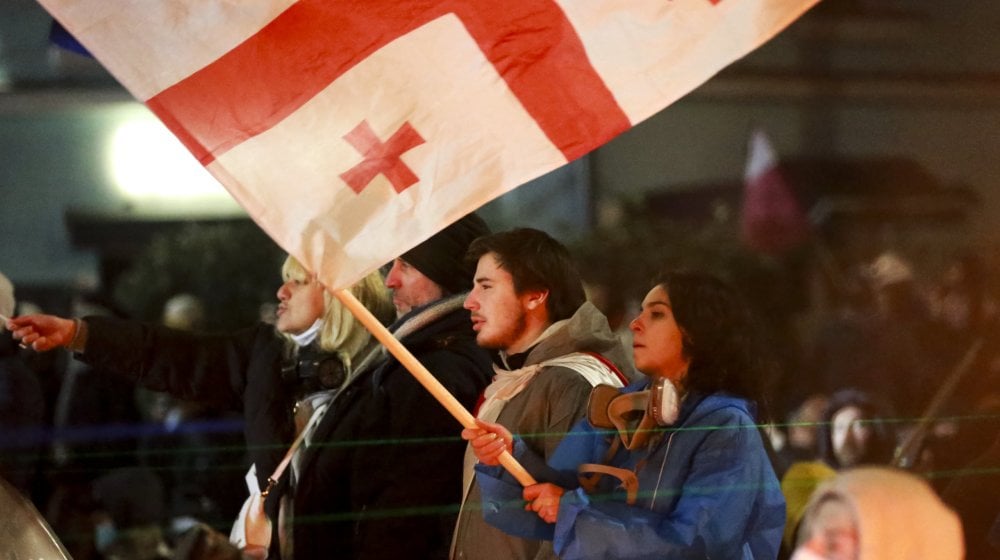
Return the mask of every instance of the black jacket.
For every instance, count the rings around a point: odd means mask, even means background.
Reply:
[[[464,443],[460,438],[461,425],[393,358],[388,355],[363,372],[336,397],[311,438],[319,443],[303,450],[301,476],[295,492],[293,543],[297,559],[326,558],[446,557],[460,494]],[[196,335],[153,326],[102,318],[87,318],[88,338],[83,360],[126,374],[148,388],[243,410],[249,457],[255,462],[261,488],[293,440],[292,389],[281,382],[282,341],[267,324],[226,335]],[[423,326],[401,341],[465,407],[471,409],[493,373],[487,353],[476,345],[468,312],[460,307],[461,298],[452,298],[406,316],[394,326],[418,320]],[[278,499],[287,487],[288,470],[265,505],[273,520],[277,518]],[[277,557],[277,542],[274,538],[271,557]]]
[[[159,326],[103,317],[87,317],[88,336],[85,352],[76,356],[91,365],[127,376],[146,388],[168,392],[179,398],[203,401],[216,406],[242,412],[249,459],[255,463],[263,484],[283,457],[294,435],[292,390],[281,382],[280,372],[284,343],[271,326],[263,323],[230,334],[210,335],[178,331]],[[241,472],[232,475],[242,478]]]
[[[393,558],[446,558],[460,500],[464,442],[460,437],[461,426],[395,358],[388,356],[341,392],[317,428],[314,439],[325,443],[326,447],[311,447],[304,452],[301,482],[296,493],[295,557],[299,558],[333,557],[374,559]],[[488,353],[476,345],[468,312],[461,308],[461,296],[412,313],[389,328],[395,332],[414,321],[426,324],[400,341],[470,411],[493,373]],[[308,535],[308,544],[300,537]]]

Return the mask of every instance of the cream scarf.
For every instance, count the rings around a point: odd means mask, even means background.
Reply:
[[[494,365],[495,376],[493,382],[486,388],[483,402],[476,417],[487,422],[495,422],[507,403],[525,389],[536,375],[543,369],[549,367],[564,367],[574,370],[587,380],[592,387],[601,384],[611,385],[617,388],[623,387],[622,380],[599,359],[587,353],[577,352],[529,365],[515,370],[504,370]],[[471,447],[467,446],[464,463],[463,478],[464,500],[467,496],[474,478],[474,466],[477,461]]]

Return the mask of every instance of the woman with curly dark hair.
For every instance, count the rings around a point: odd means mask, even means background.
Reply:
[[[620,390],[599,385],[591,394],[589,415],[566,436],[547,465],[530,455],[520,438],[514,438],[500,426],[486,424],[462,432],[480,461],[477,476],[484,491],[484,513],[489,522],[510,533],[529,538],[553,539],[559,558],[776,558],[785,521],[785,503],[755,420],[757,404],[762,404],[762,385],[771,372],[752,313],[733,289],[712,276],[694,273],[672,273],[661,278],[643,300],[641,312],[631,323],[635,367],[649,377]],[[509,450],[541,483],[522,489],[497,466],[499,453]],[[527,505],[510,508],[522,495]]]

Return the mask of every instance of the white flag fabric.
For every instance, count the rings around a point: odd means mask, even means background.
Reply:
[[[491,199],[583,155],[674,102],[727,65],[772,37],[819,0],[506,0],[502,2],[423,0],[39,0],[128,90],[156,114],[279,245],[315,271],[329,288],[345,287]]]

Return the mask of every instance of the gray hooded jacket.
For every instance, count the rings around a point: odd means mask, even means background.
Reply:
[[[592,388],[591,384],[575,370],[565,367],[553,366],[544,368],[532,379],[527,387],[508,402],[497,418],[497,422],[521,437],[532,451],[539,456],[548,459],[570,427],[585,415],[587,402]],[[452,557],[456,560],[503,559],[519,560],[555,558],[551,542],[513,537],[487,524],[482,515],[479,488],[474,482],[465,499],[456,530]],[[626,352],[617,336],[610,330],[606,317],[589,302],[582,305],[571,318],[564,321],[549,335],[536,344],[529,352],[524,366],[530,365],[576,352],[591,352],[600,354],[627,376],[631,375]]]

